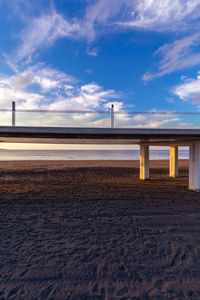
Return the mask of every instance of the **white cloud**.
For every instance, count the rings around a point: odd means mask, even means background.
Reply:
[[[114,90],[108,89],[106,90],[96,83],[83,84],[81,85],[77,80],[65,73],[46,67],[43,65],[36,65],[36,66],[27,68],[27,69],[12,76],[0,76],[0,107],[10,107],[12,101],[16,101],[18,108],[38,109],[77,110],[95,110],[105,108],[105,104],[114,99],[115,99],[116,104],[121,101],[116,101],[122,95]],[[120,108],[123,104],[118,104]]]
[[[86,52],[89,56],[98,56],[98,53],[99,49],[97,48],[90,48],[92,49],[88,48]]]
[[[185,79],[183,83],[177,86],[173,89],[173,93],[179,97],[181,99],[187,101],[185,100],[189,100],[194,99],[193,103],[198,103],[198,101],[200,93],[200,75],[198,75],[196,79]]]
[[[154,74],[149,73],[151,72],[146,72],[143,76],[143,80],[145,81],[149,81],[156,77],[156,75]]]
[[[113,90],[106,90],[96,83],[92,83],[81,85],[71,81],[70,85],[66,80],[62,85],[54,87],[53,83],[47,86],[45,83],[45,91],[42,84],[38,83],[38,92],[33,92],[32,88],[32,82],[35,82],[35,76],[39,74],[39,67],[34,69],[30,69],[14,76],[6,77],[0,76],[0,108],[7,108],[11,107],[11,101],[16,101],[16,107],[26,109],[38,109],[61,110],[94,110],[94,113],[65,113],[61,114],[53,113],[17,113],[16,117],[17,121],[17,125],[38,126],[77,126],[100,127],[110,127],[111,122],[110,115],[110,108],[113,103],[115,107],[115,127],[146,128],[155,128],[159,127],[168,128],[184,128],[187,124],[181,119],[171,115],[139,114],[130,114],[122,111],[124,107],[124,103],[120,99],[120,94]],[[10,125],[11,117],[10,113],[1,114],[1,124]],[[48,69],[48,73],[57,75],[53,80],[63,79],[64,73],[58,74],[56,70]],[[98,114],[98,110],[107,110],[108,114]],[[46,69],[42,68],[40,73],[44,74]]]
[[[106,102],[108,103],[104,104],[104,106],[106,109],[110,109],[113,104],[114,106],[114,111],[117,112],[123,110],[124,106],[124,103],[119,101],[115,102],[117,101],[109,101],[111,102]]]
[[[55,11],[53,8],[50,13],[46,14],[43,13],[42,15],[36,18],[26,21],[27,25],[25,29],[21,32],[20,36],[22,43],[17,52],[17,57],[18,61],[26,58],[27,63],[31,62],[31,56],[39,49],[43,47],[51,46],[58,38],[63,38],[80,39],[85,38],[89,41],[93,41],[96,36],[96,24],[101,25],[105,25],[110,18],[115,16],[119,12],[121,7],[123,3],[130,1],[128,0],[115,0],[117,1],[109,0],[97,0],[94,4],[86,6],[86,11],[84,17],[79,19],[68,19],[63,15]],[[98,52],[98,48],[94,49],[88,49],[88,54],[91,55],[96,56]]]
[[[40,17],[34,18],[28,23],[26,28],[21,32],[20,37],[22,42],[20,47],[18,49],[16,57],[17,61],[25,59],[29,62],[31,61],[31,57],[37,50],[51,45],[59,38],[68,38],[72,37],[75,38],[80,30],[80,25],[76,20],[68,21],[65,17],[58,13],[53,10],[51,13],[45,15],[45,14],[41,15]]]
[[[33,76],[32,72],[28,71],[29,72],[24,72],[16,76],[13,76],[12,80],[10,82],[15,89],[22,89],[29,85],[32,81],[33,80]]]
[[[12,87],[1,82],[0,83],[0,107],[3,108],[7,108],[11,107],[11,101],[15,101],[18,103],[18,107],[23,108],[29,108],[36,109],[41,101],[44,100],[44,96],[38,93],[22,91],[13,89]]]
[[[86,84],[79,87],[75,87],[71,92],[71,96],[67,98],[65,95],[60,96],[57,101],[50,104],[50,109],[75,109],[79,110],[96,109],[101,109],[104,105],[106,103],[111,99],[115,99],[120,97],[118,93],[116,91],[112,90],[105,90],[100,86],[95,83],[89,83],[91,84]]]
[[[138,29],[161,31],[168,31],[175,30],[181,31],[186,30],[187,32],[191,20],[197,19],[200,15],[199,9],[200,5],[199,0],[167,0],[163,1],[157,0],[98,0],[87,7],[85,16],[82,22],[82,35],[86,36],[89,40],[93,40],[96,35],[96,31],[99,25],[105,25],[113,28],[114,23],[118,27]]]
[[[186,29],[188,25],[187,22],[188,19],[196,19],[199,15],[198,9],[200,5],[199,0],[167,0],[163,1],[157,0],[138,0],[133,2],[135,4],[129,17],[126,21],[119,23],[121,25],[136,28],[142,28],[146,30],[152,30],[159,31],[166,30],[168,31],[176,29],[181,30]],[[131,2],[128,2],[129,7]],[[182,24],[182,26],[179,25]]]
[[[66,85],[66,83],[74,83],[75,81],[75,79],[71,76],[67,74],[60,71],[55,70],[50,68],[43,68],[35,71],[33,78],[33,83],[36,83],[40,85],[42,89],[47,90],[57,88],[62,88],[64,83],[65,90],[66,89],[69,89],[69,85]]]
[[[196,65],[200,64],[200,53],[196,53],[192,52],[192,47],[194,47],[200,44],[200,36],[199,34],[195,34],[193,35],[188,37],[182,38],[184,39],[174,41],[174,42],[160,47],[154,54],[158,54],[162,56],[162,58],[160,62],[159,63],[159,71],[155,73],[152,73],[148,72],[143,76],[143,80],[148,81],[153,79],[153,78],[162,76],[181,69],[192,67]]]
[[[43,13],[38,17],[32,18],[26,18],[26,27],[19,35],[21,42],[16,54],[15,61],[22,61],[27,64],[32,62],[32,56],[36,54],[42,48],[53,45],[58,38],[80,39],[84,38],[91,42],[95,39],[97,32],[105,32],[128,27],[128,30],[132,29],[143,28],[146,30],[154,30],[158,31],[163,30],[169,31],[175,29],[177,31],[188,30],[190,24],[200,16],[200,5],[199,0],[168,0],[164,1],[156,0],[105,0],[96,0],[91,2],[87,5],[85,15],[81,18],[68,19],[63,15],[57,12],[53,9],[48,13]],[[98,49],[94,48],[87,51],[88,55],[96,56],[98,53]],[[106,30],[101,29],[106,25]]]
[[[19,72],[10,78],[10,84],[12,84],[12,87],[16,89],[21,89],[25,88],[30,85],[36,84],[39,85],[42,90],[45,91],[57,88],[62,88],[64,85],[65,89],[70,87],[65,83],[70,83],[75,82],[75,79],[71,76],[65,73],[56,70],[51,68],[45,67],[41,64],[39,64],[32,67],[27,68],[25,71]]]
[[[158,115],[152,114],[129,114],[125,112],[122,113],[115,113],[114,119],[115,127],[118,128],[185,128],[189,125],[185,122],[184,117],[183,115],[182,119],[180,116],[178,117],[168,114],[170,115],[156,114]],[[95,117],[90,116],[90,122],[89,119],[87,121],[90,126],[97,127],[110,127],[111,123],[111,121],[110,116],[102,116],[98,118],[97,116]]]
[[[108,20],[113,17],[117,15],[119,13],[123,3],[125,4],[131,1],[123,0],[98,0],[93,4],[88,6],[86,12],[83,22],[84,26],[83,27],[83,34],[88,37],[89,40],[93,40],[95,38],[96,34],[95,27],[100,24],[102,25],[106,25]]]
[[[86,113],[64,113],[66,114],[56,113],[17,113],[16,116],[17,125],[20,126],[26,125],[27,126],[57,126],[66,127],[64,126],[73,127],[111,127],[111,118],[110,114]],[[134,115],[130,115],[124,112],[125,113],[115,114],[115,127],[118,128],[181,128],[185,128],[189,125],[185,121],[183,116],[183,118],[164,115],[147,115],[139,114],[135,116]],[[0,111],[1,123],[3,125],[10,125],[11,121],[11,113],[1,113]]]
[[[97,32],[100,32],[99,27],[106,26],[106,30],[102,31],[104,32],[118,28],[126,28],[135,30],[140,29],[158,31],[187,31],[194,28],[193,20],[197,20],[200,15],[200,4],[199,0],[167,0],[163,1],[159,0],[98,0],[88,5],[85,16],[81,21],[81,32],[80,36],[84,36],[91,41],[95,39]]]

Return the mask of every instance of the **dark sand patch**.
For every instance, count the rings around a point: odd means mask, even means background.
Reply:
[[[138,178],[138,162],[64,162],[51,162],[13,162],[1,162],[0,175],[0,279],[0,299],[188,299],[200,299],[200,272],[199,268],[200,260],[200,194],[188,190],[188,161],[180,161],[180,177],[169,181],[167,162],[152,162],[151,180],[141,183]]]

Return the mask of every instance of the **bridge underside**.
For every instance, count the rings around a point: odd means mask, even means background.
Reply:
[[[145,180],[149,179],[149,146],[170,146],[169,176],[174,177],[178,176],[178,146],[190,146],[189,167],[189,188],[192,190],[200,190],[200,129],[161,129],[111,128],[74,128],[52,127],[4,127],[3,125],[0,129],[0,142],[13,143],[36,143],[59,144],[97,144],[136,145],[140,145],[140,179]]]
[[[185,141],[181,139],[180,140],[170,139],[158,139],[160,140],[152,139],[104,139],[82,138],[40,138],[18,137],[20,138],[14,137],[1,137],[0,135],[0,142],[11,143],[29,143],[62,144],[83,144],[104,145],[135,145],[146,144],[154,146],[167,146],[172,145],[185,146],[189,146],[191,142],[191,140]],[[193,142],[195,141],[194,139]]]
[[[191,142],[200,141],[200,130],[182,129],[152,129],[118,128],[74,128],[52,127],[16,127],[0,126],[0,142],[25,143],[40,143],[63,144],[138,144],[161,145],[165,146],[168,145],[181,145],[183,146],[190,145]]]

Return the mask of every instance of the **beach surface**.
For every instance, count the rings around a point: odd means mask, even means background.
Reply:
[[[179,162],[179,178],[169,180],[168,161],[151,161],[150,180],[142,182],[139,179],[139,161],[28,161],[0,162],[0,299],[100,299],[200,299],[200,193],[188,190],[188,161],[183,160]]]

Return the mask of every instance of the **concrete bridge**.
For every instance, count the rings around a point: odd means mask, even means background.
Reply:
[[[113,128],[101,128],[55,127],[41,127],[7,126],[0,126],[0,142],[25,143],[40,143],[63,144],[118,144],[135,144],[140,145],[140,179],[145,180],[149,179],[149,146],[170,146],[169,176],[173,178],[178,176],[178,146],[189,146],[189,189],[200,191],[200,129],[157,129]]]

